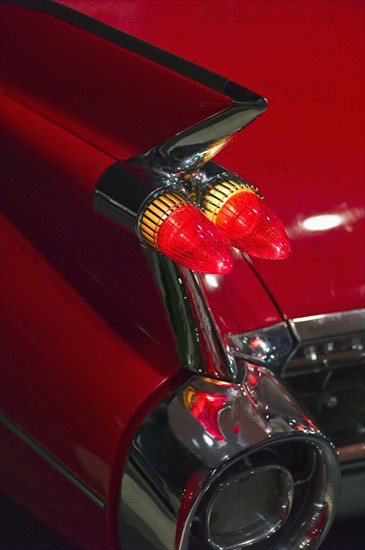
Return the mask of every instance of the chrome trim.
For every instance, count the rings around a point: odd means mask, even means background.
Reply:
[[[149,167],[142,165],[137,158],[126,161],[122,161],[111,165],[102,173],[94,190],[93,203],[94,209],[101,214],[123,228],[138,235],[138,230],[137,223],[139,214],[145,205],[157,194],[161,191],[164,184],[159,180],[154,179],[149,170]]]
[[[345,311],[294,319],[289,321],[291,329],[296,337],[298,342],[297,348],[285,366],[282,374],[288,376],[305,372],[309,370],[313,372],[362,362],[365,358],[365,308],[355,310]]]
[[[263,541],[269,538],[285,524],[291,511],[294,497],[294,481],[288,469],[280,465],[274,465],[272,466],[262,466],[243,473],[241,472],[225,481],[220,482],[216,488],[208,505],[208,509],[206,515],[206,524],[205,528],[208,536],[208,540],[212,547],[218,550],[234,550],[242,547],[251,546],[253,541],[258,542]],[[223,496],[223,491],[233,484],[239,484],[249,480],[254,476],[266,474],[273,471],[280,472],[285,479],[279,492],[278,487],[273,488],[264,483],[263,486],[265,490],[270,496],[273,503],[273,494],[275,494],[275,501],[277,502],[281,495],[280,509],[280,513],[274,518],[265,517],[265,521],[262,521],[262,530],[258,534],[256,525],[256,533],[241,526],[239,533],[244,534],[245,538],[244,542],[236,542],[232,539],[235,534],[236,541],[239,536],[236,531],[231,539],[224,542],[224,537],[214,536],[210,524],[214,522],[214,516],[213,509],[216,502],[220,500],[227,506],[226,495]],[[238,495],[232,489],[228,493],[236,502]],[[246,487],[246,489],[251,486],[257,487],[258,482],[252,481]],[[241,511],[243,516],[247,511],[247,508]],[[242,486],[239,491],[242,493]],[[238,521],[242,521],[241,517]]]
[[[208,306],[204,296],[199,275],[156,253],[146,247],[144,251],[159,289],[162,298],[176,339],[177,351],[181,366],[197,374],[237,383],[242,381],[244,371],[227,347],[224,338],[215,322],[214,317]]]
[[[153,409],[141,425],[133,441],[122,476],[119,512],[120,541],[123,548],[140,547],[146,550],[188,550],[193,527],[204,529],[204,518],[211,496],[222,479],[226,479],[232,471],[242,473],[267,464],[288,467],[293,477],[295,495],[292,509],[284,528],[279,530],[274,536],[278,548],[317,548],[328,530],[334,515],[339,482],[339,463],[332,445],[300,410],[291,396],[270,371],[262,367],[245,364],[246,375],[243,384],[235,384],[194,376],[188,382],[168,396]],[[310,526],[316,523],[322,506],[328,507],[328,516],[312,542],[305,528],[298,529],[298,524]],[[302,465],[305,471],[298,474],[298,460],[306,457]],[[206,534],[202,548],[208,548]],[[264,547],[271,548],[269,538]]]
[[[204,296],[199,275],[181,266],[180,270],[181,278],[185,284],[187,293],[194,310],[197,327],[197,331],[203,358],[203,363],[200,368],[200,372],[206,376],[232,382],[239,383],[243,380],[244,371],[225,344],[223,334],[222,336]]]
[[[160,154],[166,161],[172,172],[177,174],[186,172],[191,173],[198,170],[227,143],[224,141],[238,132],[247,126],[267,109],[267,100],[259,96],[255,96],[252,101],[233,101],[232,106],[225,110],[202,121],[194,126],[183,131],[169,139],[163,144],[155,149],[156,153]],[[214,153],[209,157],[209,150],[214,148]],[[225,143],[220,146],[219,142]]]
[[[295,318],[290,321],[293,330],[300,341],[316,340],[326,338],[357,332],[365,333],[365,308],[353,310],[318,315],[299,318]]]
[[[236,356],[267,367],[277,371],[281,368],[295,347],[295,342],[288,327],[287,323],[283,322],[249,332],[237,334],[225,334],[225,340],[230,349],[231,353]]]
[[[159,290],[162,299],[176,340],[176,348],[180,364],[184,368],[196,373],[204,373],[203,363],[201,349],[199,343],[199,336],[194,314],[188,298],[186,287],[182,279],[179,266],[171,260],[156,253],[152,250],[148,248],[144,248],[144,253],[148,262]]]
[[[77,488],[82,493],[99,507],[104,510],[106,509],[106,500],[67,467],[42,445],[2,411],[0,411],[0,422],[30,448],[34,451],[54,469]]]
[[[263,365],[284,376],[304,372],[309,368],[311,372],[330,367],[332,363],[339,367],[345,364],[360,363],[365,357],[365,309],[352,310],[293,319],[245,333],[233,334],[225,334],[223,338],[224,343],[231,356],[248,360],[255,363]],[[335,349],[331,355],[330,343],[338,344],[341,349]],[[326,349],[317,351],[316,346],[322,346],[327,345]],[[306,354],[301,358],[300,353]]]

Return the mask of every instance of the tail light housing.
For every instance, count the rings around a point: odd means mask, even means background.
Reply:
[[[171,190],[159,193],[143,208],[138,220],[138,229],[142,242],[157,250],[178,263],[193,270],[207,273],[222,274],[231,271],[232,263],[229,247],[222,235],[212,222],[207,219],[201,211],[178,192]]]
[[[219,230],[192,201],[179,182],[168,184],[157,174],[153,164],[145,163],[144,158],[137,158],[132,161],[119,162],[112,165],[104,172],[98,183],[94,196],[94,207],[99,213],[113,221],[116,225],[136,235],[144,245],[152,248],[185,267],[199,272],[217,274],[228,273],[232,267],[231,251],[229,245]]]

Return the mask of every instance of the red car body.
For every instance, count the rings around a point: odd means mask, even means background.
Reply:
[[[231,100],[224,94],[119,46],[114,40],[120,30],[236,82],[268,99],[270,109],[217,155],[218,162],[258,187],[285,225],[293,251],[288,260],[277,262],[235,257],[233,271],[226,276],[198,276],[202,297],[219,335],[249,334],[275,325],[306,318],[361,310],[364,306],[364,71],[364,7],[360,1],[236,2],[86,2],[69,0],[61,3],[72,7],[65,20],[62,4],[53,4],[53,12],[16,2],[2,4],[1,119],[2,163],[2,300],[1,441],[1,489],[78,546],[88,548],[120,547],[119,518],[121,476],[138,430],[153,409],[192,377],[176,351],[176,335],[162,294],[138,240],[94,212],[91,200],[100,175],[113,163],[143,153],[172,136],[227,107]],[[359,430],[353,440],[340,444],[343,462],[360,467],[365,456]],[[340,317],[329,317],[314,339],[347,335]],[[209,329],[197,323],[204,363],[215,362],[209,346]],[[99,36],[98,21],[108,26],[110,40]],[[138,487],[132,484],[126,488],[128,499],[137,498]],[[89,28],[81,28],[77,13],[87,16]],[[194,308],[199,308],[192,295],[187,295]],[[361,333],[358,321],[353,333]],[[359,372],[357,352],[355,375]]]

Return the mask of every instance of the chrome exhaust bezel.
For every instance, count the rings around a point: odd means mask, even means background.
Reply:
[[[127,550],[137,547],[130,544],[131,539],[135,538],[143,549],[175,550],[189,550],[193,523],[199,517],[200,508],[209,492],[228,470],[239,461],[248,461],[263,450],[279,446],[283,450],[288,449],[287,445],[302,445],[316,456],[314,462],[315,474],[320,481],[320,493],[327,501],[328,515],[312,543],[306,540],[306,532],[302,529],[299,539],[306,544],[307,549],[316,549],[327,532],[334,516],[336,495],[339,487],[339,464],[333,446],[301,411],[292,397],[270,371],[256,365],[257,383],[253,384],[246,379],[243,384],[236,384],[195,376],[158,404],[145,419],[136,434],[123,472],[119,513],[121,546]],[[224,404],[211,428],[209,415],[198,420],[193,415],[184,401],[184,395],[189,388],[208,396],[218,396],[218,401]],[[310,499],[300,511],[301,521],[309,525],[316,521],[316,515],[321,503],[311,486]],[[295,547],[298,539],[297,527],[288,523],[278,529],[279,534],[285,532],[286,547]],[[135,502],[126,502],[126,487],[132,483],[136,489],[137,497]],[[222,438],[214,438],[214,429],[220,430]],[[218,548],[208,542],[208,536],[204,542],[207,548]],[[221,396],[228,396],[223,402]]]

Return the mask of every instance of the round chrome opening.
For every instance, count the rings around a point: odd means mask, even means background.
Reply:
[[[278,465],[268,465],[244,472],[222,482],[210,499],[207,512],[206,526],[209,542],[212,547],[226,550],[243,547],[260,541],[269,537],[283,525],[290,512],[293,499],[293,479],[288,469]]]

